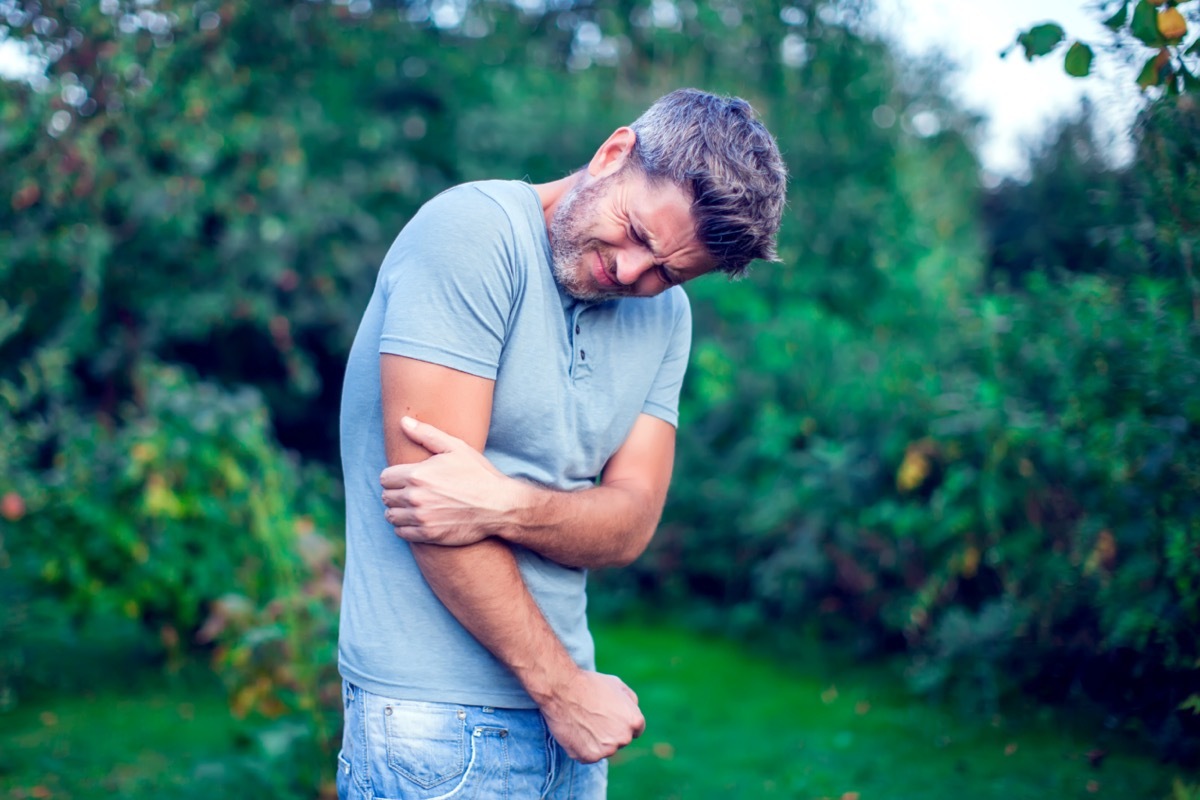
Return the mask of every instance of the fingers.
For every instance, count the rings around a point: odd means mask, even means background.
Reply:
[[[397,507],[390,507],[385,512],[384,516],[388,523],[395,527],[412,526],[417,524],[414,513],[406,509]]]
[[[384,469],[380,475],[380,483],[385,489],[394,490],[403,489],[409,481],[412,465],[393,465]],[[385,503],[388,494],[385,491]]]
[[[410,440],[420,445],[433,454],[445,453],[466,445],[460,440],[427,423],[421,422],[411,417],[406,416],[401,419],[401,427]]]
[[[381,496],[383,505],[388,508],[404,508],[411,507],[415,504],[409,499],[415,494],[411,489],[407,489],[403,486],[394,487],[385,490]]]

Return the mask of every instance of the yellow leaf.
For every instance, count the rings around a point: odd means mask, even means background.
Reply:
[[[130,454],[132,460],[137,464],[145,464],[154,460],[158,455],[156,447],[152,444],[145,442],[139,442],[132,447]]]
[[[903,492],[909,492],[919,487],[929,475],[930,469],[930,463],[927,457],[917,449],[910,446],[906,453],[902,463],[897,472],[896,481],[897,488]]]
[[[177,519],[183,517],[183,505],[177,496],[167,485],[161,475],[152,475],[147,481],[145,493],[143,498],[145,510],[150,516]]]
[[[1187,24],[1183,15],[1174,7],[1165,9],[1159,13],[1157,20],[1159,32],[1168,40],[1181,39],[1187,34]]]
[[[976,575],[980,561],[981,555],[978,547],[969,546],[963,556],[962,571],[962,575],[968,579],[972,578]]]

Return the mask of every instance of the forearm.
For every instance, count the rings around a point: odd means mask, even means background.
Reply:
[[[421,571],[434,592],[455,618],[487,649],[511,670],[536,703],[543,704],[578,668],[547,622],[525,585],[510,547],[494,537],[462,548],[422,544],[412,544],[414,556]]]
[[[594,568],[626,565],[638,557],[649,543],[661,515],[661,502],[632,486],[604,485],[572,492],[558,491],[521,483],[513,492],[514,501],[505,521],[496,531],[501,538],[534,551],[558,563],[578,568]]]
[[[599,486],[572,492],[543,488],[503,475],[480,452],[477,445],[450,436],[431,425],[409,419],[405,424],[408,437],[436,455],[420,463],[404,464],[395,458],[381,476],[386,514],[399,536],[411,542],[460,547],[491,537],[503,538],[564,565],[583,568],[627,565],[644,551],[657,525],[666,496],[673,461],[674,427],[645,413],[639,417],[622,447],[608,460]]]

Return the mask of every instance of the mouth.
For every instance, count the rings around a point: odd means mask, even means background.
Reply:
[[[608,289],[619,289],[624,287],[611,278],[605,267],[603,259],[598,251],[595,254],[596,264],[592,271],[595,281],[602,287]]]

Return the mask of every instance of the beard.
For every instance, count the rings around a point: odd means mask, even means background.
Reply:
[[[600,255],[611,275],[611,259],[605,257],[604,249],[589,233],[590,224],[597,218],[597,208],[615,176],[610,176],[585,183],[582,177],[559,202],[549,228],[553,274],[563,290],[576,299],[587,301],[597,301],[630,295],[628,288],[614,289],[599,286],[591,274],[589,253],[594,251]]]

